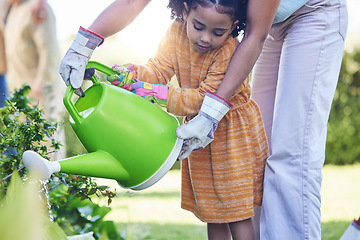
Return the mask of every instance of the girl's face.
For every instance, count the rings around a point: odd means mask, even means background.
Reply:
[[[197,51],[205,53],[210,50],[212,50],[220,46],[226,39],[236,26],[237,22],[233,22],[231,18],[228,14],[222,14],[216,11],[215,6],[207,8],[201,7],[199,4],[195,9],[191,9],[185,4],[185,9],[183,14],[187,27],[187,35],[190,41],[194,46]]]

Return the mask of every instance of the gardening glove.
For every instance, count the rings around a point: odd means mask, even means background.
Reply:
[[[71,46],[60,63],[60,67],[59,71],[61,76],[67,85],[70,83],[75,90],[76,94],[82,97],[85,96],[81,88],[83,81],[84,77],[85,69],[92,54],[95,48],[103,43],[104,39],[103,37],[99,35],[84,28],[80,27],[76,36]]]
[[[358,220],[354,219],[353,221],[346,230],[339,240],[360,240],[360,217]]]
[[[206,147],[209,143],[213,141],[214,137],[214,133],[216,129],[219,122],[229,110],[232,106],[232,104],[226,100],[215,94],[210,92],[207,92],[200,110],[198,115],[194,118],[188,122],[180,126],[176,129],[176,133],[177,137],[184,140],[182,148],[179,155],[178,160],[181,160],[188,157],[192,151],[202,148]]]
[[[119,72],[119,74],[112,75],[108,75],[106,78],[111,84],[125,89],[130,91],[144,98],[153,103],[155,103],[163,107],[167,107],[168,86],[159,84],[152,84],[140,81],[136,77],[136,72],[134,66],[131,64],[126,64],[121,66],[119,65],[115,65],[111,68],[115,71]]]
[[[106,78],[111,84],[125,89],[129,90],[131,84],[137,82],[136,76],[136,72],[133,65],[132,64],[129,64],[125,65],[121,65],[123,66],[115,65],[112,68],[113,70],[119,72],[119,74],[112,75],[108,75]]]
[[[131,84],[129,90],[144,98],[153,103],[155,103],[163,107],[167,106],[168,91],[168,87],[167,85],[157,84],[151,84],[146,82],[138,81],[136,82]]]

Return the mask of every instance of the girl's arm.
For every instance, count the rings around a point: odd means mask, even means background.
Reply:
[[[168,112],[180,116],[195,116],[199,111],[202,105],[206,92],[215,92],[218,88],[224,76],[229,63],[237,45],[237,41],[234,39],[228,39],[223,46],[223,47],[213,54],[209,62],[210,66],[203,65],[198,66],[199,70],[192,69],[193,74],[199,71],[204,73],[202,69],[207,69],[206,76],[202,77],[198,76],[195,74],[190,75],[182,74],[182,79],[180,79],[180,88],[170,87],[169,86],[168,108]],[[190,62],[183,58],[179,65],[182,63]],[[200,81],[198,86],[194,88],[197,81]],[[195,79],[187,79],[191,78],[195,77]],[[207,62],[208,60],[203,61]]]
[[[103,11],[95,20],[88,29],[106,38],[122,30],[134,20],[146,6],[151,0],[116,0]]]
[[[224,78],[221,84],[217,90],[216,94],[226,99],[229,99],[247,77],[250,73],[254,65],[262,50],[263,45],[276,13],[280,0],[249,0],[248,4],[246,28],[244,38],[238,46],[232,58]]]

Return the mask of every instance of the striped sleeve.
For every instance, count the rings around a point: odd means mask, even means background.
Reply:
[[[230,39],[226,44],[205,59],[202,65],[195,63],[187,64],[188,69],[184,69],[179,71],[191,71],[190,78],[192,79],[180,79],[181,88],[177,88],[172,86],[169,88],[168,107],[168,111],[173,114],[180,116],[193,116],[197,114],[200,109],[204,98],[207,91],[211,92],[215,92],[220,84],[224,76],[229,63],[237,45],[237,41],[234,39]],[[190,88],[184,85],[190,81]]]

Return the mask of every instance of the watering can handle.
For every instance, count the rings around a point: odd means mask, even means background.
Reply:
[[[76,109],[72,101],[71,100],[74,93],[74,89],[72,88],[71,84],[69,84],[66,90],[65,95],[63,99],[63,102],[70,115],[76,124],[80,124],[80,122],[83,118]],[[107,75],[109,75],[120,74],[109,67],[97,62],[93,61],[89,61],[86,67],[86,69],[91,68],[93,68]],[[95,84],[98,84],[99,82],[95,74],[91,77],[91,81]]]

